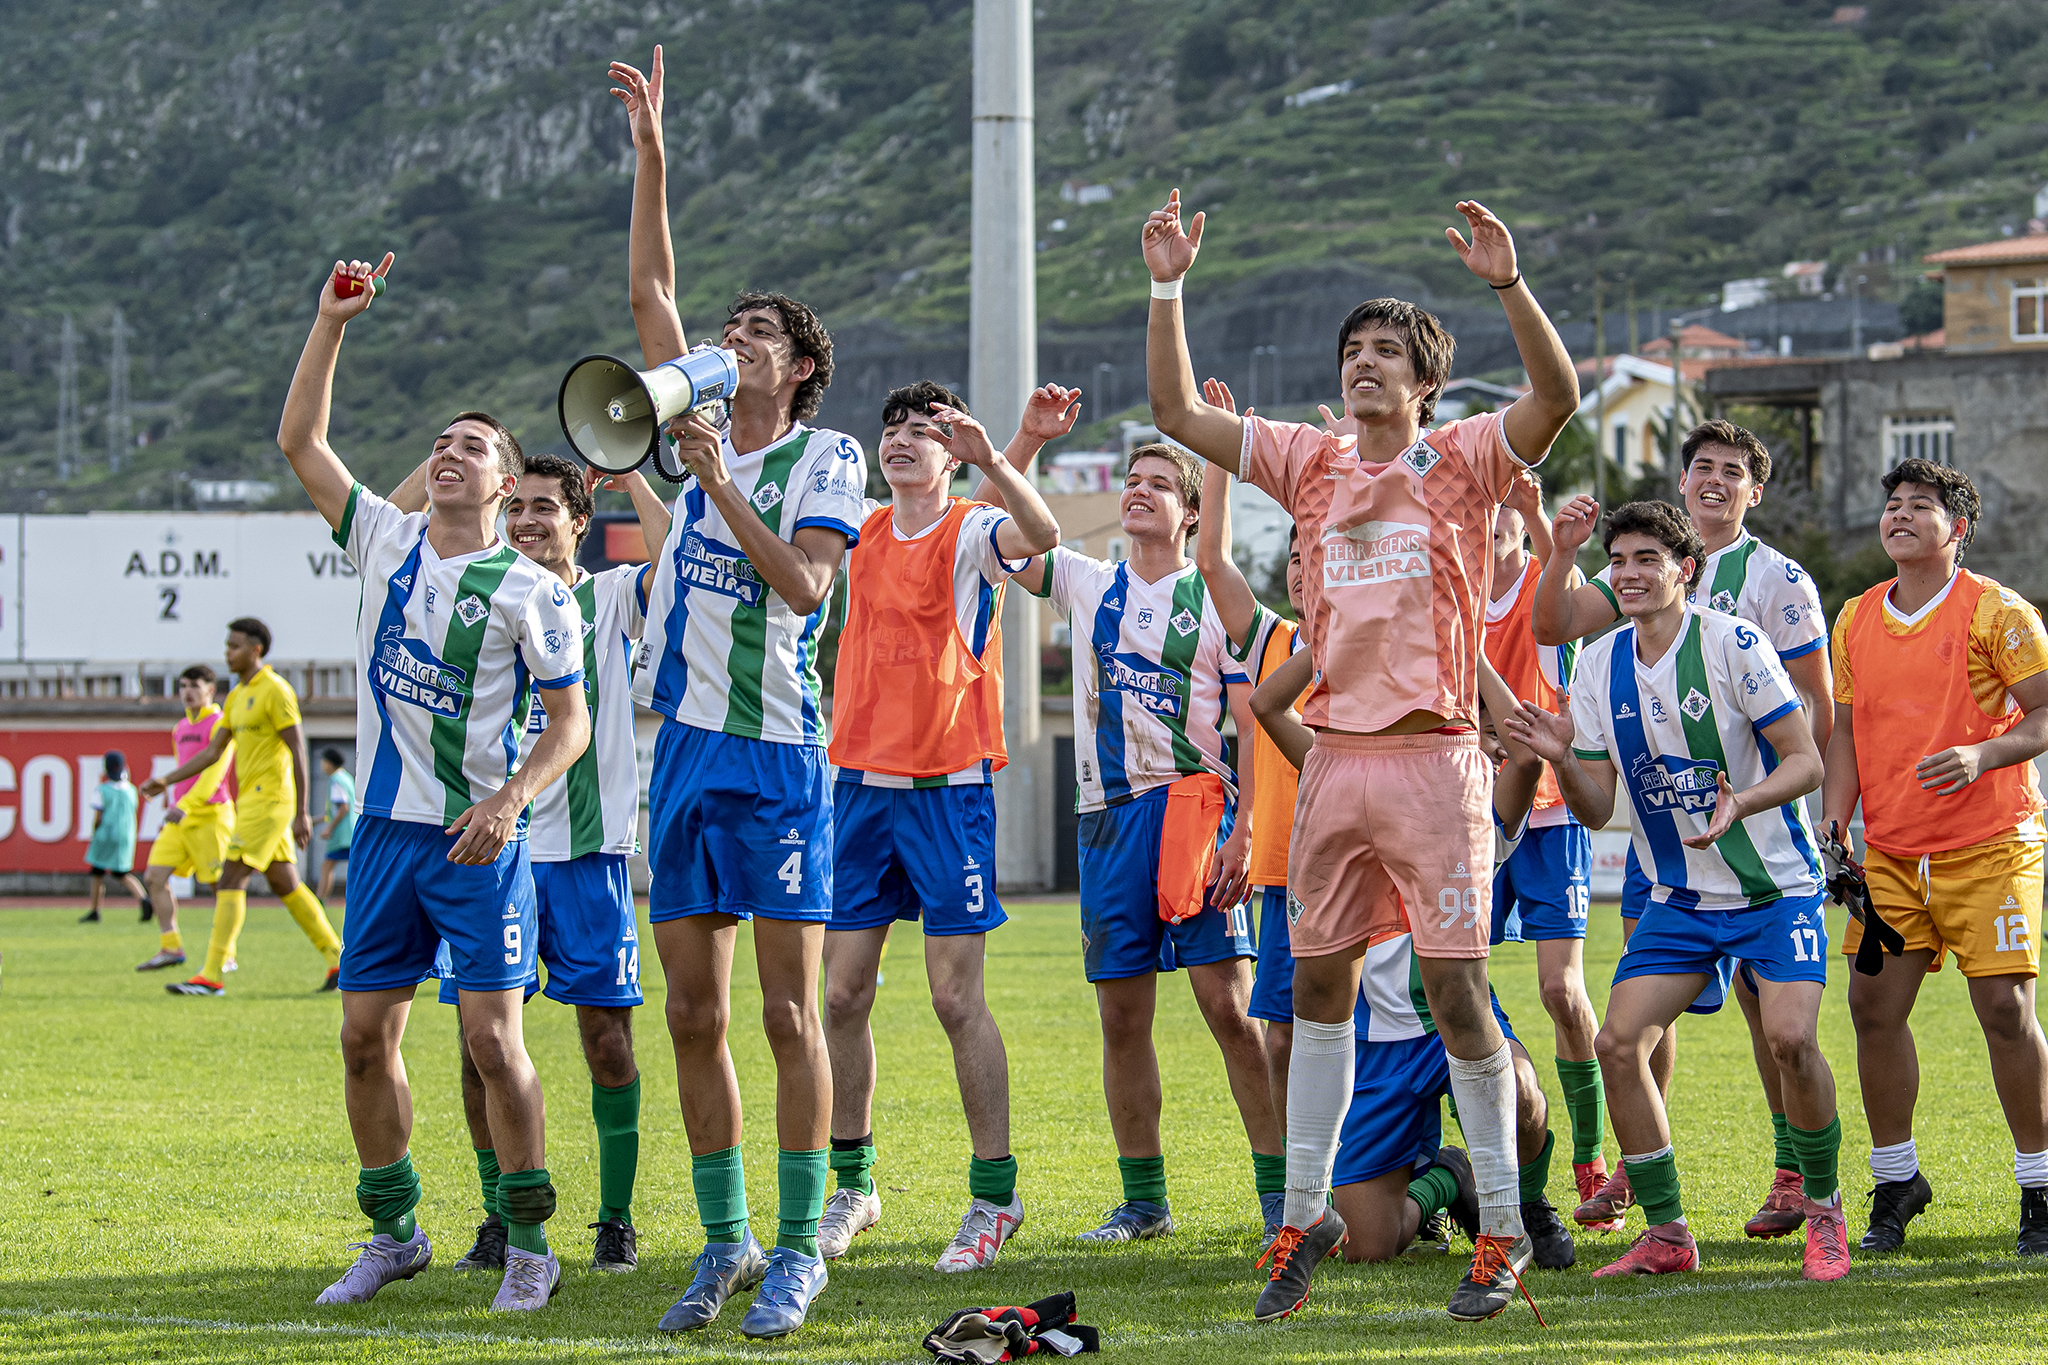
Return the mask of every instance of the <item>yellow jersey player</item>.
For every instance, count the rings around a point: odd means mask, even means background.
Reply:
[[[137,967],[137,971],[159,970],[186,962],[178,929],[176,901],[168,886],[172,876],[189,876],[206,885],[218,885],[234,820],[233,794],[227,780],[233,759],[231,742],[225,754],[193,777],[169,786],[171,802],[161,829],[151,847],[144,879],[160,928],[160,951]],[[187,668],[178,678],[177,693],[185,709],[183,718],[172,727],[176,761],[182,764],[206,750],[224,714],[215,700],[215,672],[201,663]]]

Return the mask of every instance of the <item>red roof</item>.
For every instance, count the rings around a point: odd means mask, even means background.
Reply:
[[[1693,324],[1682,328],[1679,338],[1681,349],[1687,351],[1710,350],[1728,350],[1739,354],[1747,352],[1747,343],[1741,338],[1729,335],[1701,324]],[[1653,338],[1641,347],[1640,354],[1647,355],[1668,351],[1670,346],[1669,336]]]
[[[2048,236],[2039,234],[2000,239],[1989,242],[1932,253],[1922,257],[1925,262],[1943,264],[1985,264],[2048,259]]]

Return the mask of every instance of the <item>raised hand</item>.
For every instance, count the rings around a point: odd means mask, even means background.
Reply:
[[[669,429],[676,440],[676,453],[679,461],[707,492],[730,481],[730,473],[723,458],[720,432],[696,411],[690,411],[671,421]]]
[[[1047,384],[1033,391],[1029,397],[1020,422],[1020,434],[1043,444],[1070,433],[1078,420],[1082,390],[1065,388],[1055,384]]]
[[[1203,381],[1202,392],[1204,400],[1212,406],[1234,414],[1236,410],[1233,395],[1224,381],[1212,377]],[[1252,416],[1253,409],[1247,409],[1244,416]]]
[[[1562,506],[1552,524],[1552,536],[1556,551],[1574,556],[1591,538],[1600,513],[1600,505],[1589,496],[1583,494],[1574,497]]]
[[[1504,504],[1522,515],[1526,522],[1534,522],[1542,519],[1542,487],[1540,479],[1533,470],[1518,466],[1504,499]]]
[[[1490,284],[1504,289],[1514,282],[1519,272],[1516,252],[1511,235],[1499,218],[1477,201],[1462,201],[1455,206],[1468,222],[1472,235],[1469,245],[1455,228],[1445,228],[1445,235],[1472,272]]]
[[[661,45],[655,45],[650,71],[645,77],[637,68],[622,62],[611,62],[608,74],[618,84],[609,92],[623,103],[628,114],[633,145],[639,150],[659,143],[661,133],[660,122],[664,97],[663,58]]]
[[[370,307],[377,294],[371,282],[385,277],[395,260],[395,254],[388,251],[375,267],[361,260],[337,261],[333,272],[324,279],[318,307],[321,318],[345,323],[360,315]],[[336,274],[362,283],[360,291],[345,297],[336,292]]]
[[[1564,763],[1568,757],[1575,730],[1572,722],[1563,715],[1550,712],[1527,701],[1520,701],[1517,710],[1503,719],[1500,727],[1505,734],[1537,755],[1555,764]]]
[[[1171,191],[1165,206],[1149,215],[1142,231],[1142,245],[1144,258],[1154,280],[1162,283],[1180,279],[1191,267],[1199,251],[1206,215],[1201,212],[1196,213],[1189,228],[1182,226],[1180,193],[1177,188]]]
[[[1730,784],[1725,771],[1717,774],[1717,800],[1706,831],[1699,835],[1682,839],[1684,846],[1702,849],[1709,847],[1725,835],[1744,814],[1741,808],[1739,797]]]
[[[1359,435],[1359,426],[1356,418],[1347,411],[1341,416],[1334,415],[1327,405],[1319,404],[1318,409],[1322,417],[1325,431],[1333,436]]]
[[[940,403],[931,407],[930,416],[934,425],[929,428],[932,436],[953,458],[962,464],[986,470],[999,458],[984,426],[974,418],[946,404]]]

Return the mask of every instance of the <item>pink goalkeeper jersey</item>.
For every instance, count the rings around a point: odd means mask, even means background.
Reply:
[[[216,725],[223,715],[217,706],[209,706],[195,719],[183,715],[172,727],[177,764],[181,766],[200,754],[210,743]],[[199,779],[203,772],[174,785],[169,798],[174,803],[181,801]],[[230,799],[229,782],[222,779],[207,804],[222,804]]]
[[[1316,426],[1246,418],[1242,477],[1273,495],[1295,518],[1304,555],[1305,623],[1318,668],[1302,717],[1308,725],[1364,733],[1379,732],[1417,709],[1477,723],[1477,660],[1482,656],[1491,567],[1493,517],[1518,465],[1497,412],[1455,421],[1425,434],[1400,458],[1379,466],[1359,462],[1355,436],[1333,437]]]

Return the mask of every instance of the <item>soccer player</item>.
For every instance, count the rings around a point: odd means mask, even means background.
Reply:
[[[159,951],[136,968],[139,972],[182,965],[186,960],[178,927],[176,902],[169,885],[172,876],[189,876],[206,885],[217,885],[234,821],[234,806],[226,780],[233,760],[232,747],[208,768],[170,788],[170,804],[147,861],[144,880],[156,912],[160,935]],[[177,690],[185,716],[172,727],[175,759],[181,765],[206,749],[223,714],[215,699],[215,672],[202,663],[180,673]]]
[[[1185,968],[1198,1007],[1218,1046],[1252,1153],[1276,1154],[1282,1138],[1271,1103],[1259,1030],[1245,1014],[1255,956],[1244,902],[1256,790],[1248,744],[1240,746],[1234,773],[1226,758],[1222,728],[1227,714],[1246,738],[1253,727],[1244,661],[1250,641],[1228,639],[1196,567],[1184,555],[1201,511],[1201,477],[1192,457],[1174,446],[1152,442],[1132,451],[1119,503],[1120,525],[1131,544],[1131,558],[1115,565],[1061,547],[1033,561],[1016,579],[1069,621],[1076,644],[1075,749],[1078,782],[1080,901],[1086,975],[1096,989],[1103,1040],[1104,1087],[1124,1197],[1101,1225],[1080,1235],[1084,1242],[1116,1243],[1165,1235],[1173,1230],[1160,1132],[1161,1090],[1153,1033],[1158,973]]]
[[[1579,1202],[1597,1192],[1609,1177],[1600,1148],[1606,1132],[1604,1096],[1593,1044],[1598,1024],[1584,984],[1583,949],[1590,903],[1591,840],[1586,828],[1573,817],[1547,767],[1542,772],[1526,828],[1494,871],[1491,943],[1530,941],[1536,943],[1540,996],[1553,1024],[1555,1064],[1571,1123],[1573,1171]],[[1554,555],[1539,482],[1532,472],[1520,471],[1495,516],[1491,596],[1486,611],[1486,656],[1515,698],[1528,698],[1547,711],[1557,711],[1559,693],[1568,689],[1578,642],[1552,647],[1537,643],[1530,619],[1540,575]]]
[[[1826,753],[1834,721],[1825,625],[1817,589],[1800,565],[1748,533],[1743,524],[1748,511],[1760,503],[1772,469],[1770,453],[1753,433],[1718,418],[1693,428],[1681,446],[1683,502],[1708,554],[1687,601],[1741,617],[1771,641],[1799,697],[1818,752]],[[1575,552],[1590,539],[1600,511],[1592,499],[1580,495],[1561,509],[1553,531],[1560,548],[1546,561],[1531,619],[1539,643],[1560,646],[1610,626],[1621,614],[1606,568],[1588,585],[1573,576]],[[1758,999],[1730,960],[1714,976],[1690,1012],[1714,1013],[1731,987],[1745,1017],[1774,1132],[1775,1169],[1770,1192],[1744,1228],[1750,1237],[1775,1238],[1799,1230],[1805,1196],[1783,1103],[1783,1089],[1762,1024]],[[1583,1203],[1574,1217],[1588,1227],[1618,1231],[1631,1198],[1626,1171],[1617,1168],[1606,1186],[1591,1189],[1586,1172],[1579,1173]],[[1631,846],[1621,908],[1624,944],[1644,906],[1651,886]],[[1676,1026],[1665,1029],[1651,1064],[1661,1092],[1668,1096],[1676,1052]]]
[[[1414,949],[1430,1007],[1443,1039],[1479,1191],[1483,1224],[1471,1267],[1446,1309],[1459,1320],[1482,1320],[1505,1309],[1532,1250],[1520,1217],[1511,1053],[1487,1002],[1488,877],[1493,838],[1485,797],[1492,777],[1477,737],[1477,684],[1493,515],[1517,467],[1540,460],[1577,407],[1577,386],[1568,355],[1522,278],[1507,228],[1479,203],[1460,202],[1474,241],[1445,230],[1468,267],[1497,292],[1533,388],[1504,412],[1465,419],[1423,436],[1448,373],[1454,342],[1435,317],[1398,299],[1368,300],[1344,319],[1336,343],[1349,425],[1346,434],[1231,414],[1198,400],[1187,350],[1179,292],[1198,251],[1204,214],[1183,228],[1177,190],[1143,228],[1144,257],[1154,282],[1146,360],[1151,407],[1160,431],[1273,495],[1293,516],[1305,548],[1307,628],[1318,671],[1304,719],[1320,733],[1302,777],[1289,869],[1295,1024],[1288,1086],[1286,1223],[1275,1246],[1285,1272],[1260,1291],[1266,1309],[1300,1302],[1315,1265],[1343,1239],[1342,1218],[1323,1213],[1329,1176],[1352,1086],[1355,999],[1368,938],[1400,924],[1402,900],[1419,908]]]
[[[858,442],[840,432],[810,427],[832,374],[831,337],[810,308],[778,293],[748,292],[734,299],[719,343],[734,353],[739,375],[725,431],[693,413],[669,424],[687,478],[645,602],[646,631],[636,656],[635,699],[663,715],[649,787],[650,918],[667,982],[667,1009],[699,1213],[708,1239],[684,1295],[659,1322],[664,1331],[700,1329],[740,1287],[761,1284],[741,1327],[748,1337],[779,1337],[797,1329],[829,1278],[816,1241],[828,1174],[832,1081],[818,1005],[822,944],[832,909],[832,806],[816,655],[834,576],[859,537],[867,466]],[[680,356],[687,347],[675,306],[660,120],[660,50],[649,78],[620,63],[610,71],[628,108],[637,163],[631,234],[632,311],[649,366]],[[766,1033],[776,1068],[779,1218],[776,1246],[765,1254],[748,1227],[737,1078],[726,1043],[732,956],[740,922],[751,921]]]
[[[360,796],[341,983],[346,1105],[361,1167],[356,1197],[374,1232],[354,1264],[316,1302],[359,1303],[428,1267],[433,1249],[412,1215],[422,1193],[409,1156],[412,1102],[400,1048],[411,1001],[445,939],[461,1000],[461,1029],[485,1087],[500,1174],[495,1195],[509,1233],[506,1270],[492,1308],[505,1311],[542,1309],[560,1284],[560,1266],[544,1235],[556,1198],[545,1164],[543,1099],[522,1035],[523,985],[533,973],[537,924],[525,829],[527,808],[590,744],[589,711],[582,694],[582,619],[575,596],[554,576],[498,538],[495,521],[523,466],[513,434],[484,413],[463,412],[437,436],[427,478],[432,517],[404,513],[356,482],[326,440],[333,376],[346,324],[369,307],[393,256],[377,264],[337,263],[336,276],[353,282],[347,297],[328,278],[282,414],[277,442],[364,584],[357,639]],[[537,686],[548,725],[521,764],[513,741]]]
[[[1627,624],[1590,645],[1576,670],[1569,720],[1526,705],[1506,720],[1507,731],[1551,763],[1564,797],[1587,826],[1605,827],[1619,790],[1633,806],[1633,843],[1653,888],[1619,964],[1596,1046],[1622,1160],[1650,1227],[1596,1277],[1688,1271],[1698,1267],[1698,1249],[1685,1219],[1666,1106],[1648,1063],[1659,1035],[1689,1006],[1729,955],[1753,976],[1804,1183],[1805,1277],[1828,1282],[1847,1275],[1849,1259],[1837,1172],[1840,1132],[1833,1079],[1816,1037],[1826,973],[1826,926],[1814,842],[1800,798],[1821,784],[1820,760],[1797,693],[1765,635],[1739,618],[1690,605],[1686,592],[1700,577],[1708,554],[1683,511],[1664,503],[1636,501],[1611,513],[1604,532],[1613,590]]]
[[[1912,1133],[1921,1069],[1909,1020],[1923,981],[1953,952],[1987,1045],[1992,1078],[2014,1141],[2020,1208],[2017,1249],[2022,1256],[2048,1255],[2048,1052],[2034,1009],[2043,882],[2043,803],[2032,761],[2048,747],[2048,637],[2036,608],[1995,581],[1959,567],[1981,516],[1981,498],[1967,474],[1914,458],[1885,473],[1880,539],[1898,574],[1845,604],[1834,626],[1836,726],[1828,754],[1822,820],[1842,844],[1860,797],[1865,827],[1867,883],[1876,911],[1905,938],[1906,952],[1875,975],[1851,974],[1849,996],[1876,1188],[1863,1248],[1885,1252],[1902,1246],[1907,1224],[1932,1201]],[[1843,948],[1856,952],[1863,926],[1850,923]]]
[[[346,769],[340,750],[330,747],[322,750],[320,759],[327,784],[327,797],[322,821],[317,831],[325,846],[317,893],[323,902],[331,898],[337,869],[346,864],[356,819],[355,777]]]
[[[573,1006],[592,1085],[591,1108],[598,1139],[600,1198],[592,1269],[621,1274],[637,1268],[637,1234],[631,1215],[639,1146],[640,1080],[632,1047],[632,1010],[640,1004],[638,920],[626,861],[637,849],[639,794],[628,657],[642,630],[639,600],[652,567],[624,564],[594,575],[576,564],[577,551],[594,515],[593,488],[603,481],[630,494],[650,556],[658,552],[669,528],[670,514],[639,472],[605,479],[555,455],[530,455],[504,510],[506,541],[557,577],[574,595],[582,620],[582,691],[590,716],[592,741],[560,780],[540,790],[530,811],[527,840],[535,895],[539,959],[548,967],[547,998]],[[498,1164],[484,1080],[462,1031],[462,1094],[486,1211],[472,1247],[454,1266],[457,1270],[502,1269],[509,1235],[497,1205]],[[391,499],[404,512],[424,509],[430,460]],[[461,1007],[450,952],[437,954],[440,1002]],[[547,710],[533,705],[520,741],[526,758],[547,728]]]
[[[128,779],[125,756],[117,749],[103,754],[103,777],[89,801],[95,814],[85,858],[91,877],[91,904],[81,922],[98,922],[105,877],[114,876],[138,899],[144,923],[154,912],[147,892],[132,872],[137,830],[138,801],[137,790]]]
[[[991,775],[1007,763],[1003,734],[1001,611],[1005,582],[1028,559],[1058,544],[1059,526],[1019,466],[1074,424],[1078,394],[1050,386],[1034,394],[1008,458],[999,454],[958,397],[935,382],[921,381],[888,394],[877,458],[893,495],[889,505],[870,502],[849,562],[846,624],[840,638],[830,759],[835,767],[833,905],[823,956],[826,1040],[832,1064],[832,1165],[838,1181],[818,1227],[821,1255],[832,1260],[879,1217],[872,1115],[876,1060],[869,1020],[884,946],[895,919],[921,920],[932,1007],[947,1034],[972,1148],[968,1168],[969,1210],[935,1268],[946,1273],[986,1268],[1024,1219],[1009,1131],[1008,1063],[1002,1037],[984,999],[986,935],[1006,920],[995,893],[995,812]],[[963,464],[980,470],[1002,505],[950,496],[951,478]]]
[[[319,991],[337,989],[341,944],[314,892],[299,879],[296,863],[299,849],[310,839],[309,768],[297,694],[265,661],[273,638],[263,621],[245,616],[229,623],[224,650],[226,667],[238,677],[204,749],[170,772],[145,784],[141,793],[148,798],[215,767],[233,747],[237,808],[217,885],[209,949],[203,970],[188,980],[166,985],[168,993],[190,996],[223,996],[225,971],[246,916],[246,885],[252,873],[259,870],[328,965]]]

